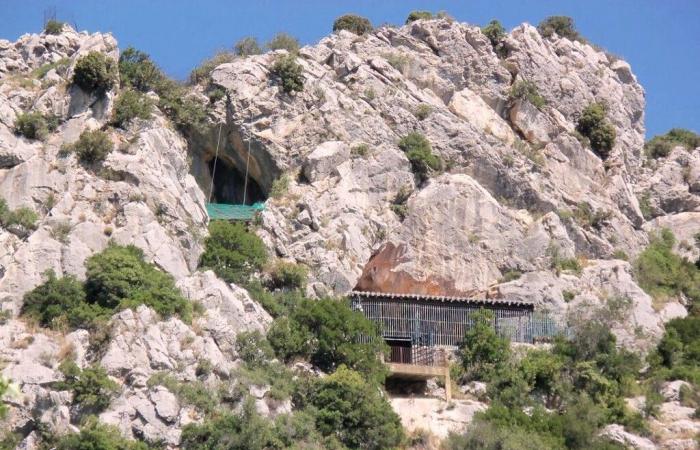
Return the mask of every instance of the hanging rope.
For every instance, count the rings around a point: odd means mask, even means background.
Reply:
[[[247,191],[248,178],[249,170],[249,163],[251,147],[252,130],[250,127],[252,120],[252,112],[250,117],[249,115],[249,126],[248,147],[246,165],[245,178],[244,183],[243,204],[246,205]]]
[[[212,173],[211,181],[210,190],[208,198],[208,203],[211,203],[211,197],[213,192],[214,182],[216,170],[218,159],[220,140],[222,128],[222,123],[220,123],[219,131],[218,134],[216,150],[214,163]]]

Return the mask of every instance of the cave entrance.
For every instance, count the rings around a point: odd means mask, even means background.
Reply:
[[[246,185],[246,175],[235,166],[223,158],[219,157],[218,160],[212,159],[208,162],[209,172],[212,179],[212,184],[209,202],[213,203],[239,205],[252,205],[256,203],[264,202],[267,198],[263,190],[257,182],[252,177],[248,176]]]
[[[209,198],[206,208],[210,219],[216,219],[246,221],[254,220],[258,213],[264,209],[264,202],[267,198],[263,190],[253,177],[247,176],[233,164],[221,157],[212,159],[207,163],[209,172],[211,178]]]

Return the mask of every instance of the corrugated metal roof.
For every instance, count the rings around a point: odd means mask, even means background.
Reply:
[[[355,296],[379,298],[389,298],[401,300],[420,300],[450,302],[457,302],[498,306],[507,306],[534,307],[533,303],[516,300],[498,299],[482,299],[466,297],[436,295],[418,294],[392,293],[361,291],[352,291],[351,295]]]
[[[258,212],[264,210],[264,203],[259,202],[252,205],[213,203],[207,203],[206,206],[207,214],[211,220],[219,219],[230,220],[240,220],[245,221],[252,220]]]

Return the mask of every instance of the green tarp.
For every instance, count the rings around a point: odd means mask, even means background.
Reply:
[[[258,212],[264,210],[264,203],[258,202],[251,205],[235,204],[207,203],[206,206],[207,212],[211,220],[219,219],[230,220],[241,220],[243,221],[252,220]]]

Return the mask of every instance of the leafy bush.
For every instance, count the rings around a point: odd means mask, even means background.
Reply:
[[[138,91],[143,92],[156,91],[165,78],[165,77],[157,66],[151,59],[149,55],[132,47],[129,47],[121,53],[118,64],[121,83],[122,87],[130,87]]]
[[[255,280],[244,285],[253,299],[262,305],[265,310],[274,318],[288,315],[290,310],[304,298],[303,292],[298,289],[269,292],[260,281]]]
[[[205,240],[205,250],[200,259],[200,267],[212,269],[222,279],[231,283],[242,283],[248,280],[253,272],[260,271],[267,259],[267,253],[263,242],[253,233],[248,231],[242,223],[231,223],[227,221],[215,220],[209,223],[209,235]]]
[[[646,292],[655,297],[660,298],[682,295],[686,296],[692,301],[691,310],[696,311],[700,302],[700,269],[693,264],[674,253],[672,248],[676,242],[672,232],[667,229],[663,229],[660,234],[652,238],[649,245],[637,258],[634,264],[635,274],[639,284]]]
[[[26,207],[21,207],[14,210],[10,210],[5,200],[0,197],[0,226],[9,230],[16,234],[23,236],[36,229],[36,224],[38,217],[36,213],[31,209]]]
[[[675,146],[681,146],[691,150],[700,147],[700,135],[689,130],[677,128],[674,128],[664,135],[659,135],[654,137],[645,144],[645,150],[648,156],[654,158],[667,157]]]
[[[512,85],[508,96],[512,99],[523,99],[527,101],[540,110],[546,105],[546,101],[539,93],[536,85],[532,81],[526,80],[521,80]]]
[[[74,69],[73,82],[86,91],[95,91],[99,93],[104,93],[113,87],[116,76],[116,68],[114,62],[102,53],[96,51],[92,51],[78,60]]]
[[[315,408],[315,418],[316,426],[320,433],[326,436],[334,436],[349,448],[378,449],[395,448],[402,442],[403,434],[400,419],[376,388],[364,380],[361,374],[341,365],[334,373],[313,383],[309,391],[298,397],[298,403],[304,407]]]
[[[38,79],[42,79],[50,71],[56,69],[58,73],[61,71],[65,71],[70,64],[71,60],[65,57],[54,62],[48,63],[41,66],[35,69],[31,72],[32,76]]]
[[[493,20],[486,26],[481,28],[482,33],[489,39],[493,47],[496,48],[504,39],[506,35],[505,29],[502,25],[498,20]]]
[[[405,23],[408,24],[414,21],[421,20],[428,20],[433,18],[433,14],[429,11],[421,11],[417,10],[409,13]]]
[[[244,57],[261,54],[263,51],[256,38],[251,36],[240,39],[234,46],[234,51],[236,55]]]
[[[68,152],[75,152],[80,162],[84,164],[98,164],[104,161],[108,155],[113,149],[113,144],[109,136],[104,132],[100,130],[87,130],[82,132],[77,141],[72,144],[65,145],[62,150]]]
[[[271,73],[280,79],[283,91],[287,93],[298,91],[298,92],[302,91],[304,86],[303,67],[296,62],[296,56],[291,53],[285,55],[281,55],[276,58],[271,70]]]
[[[56,388],[58,390],[69,390],[73,392],[73,404],[78,406],[84,411],[88,411],[94,413],[99,413],[108,407],[112,398],[116,393],[118,389],[118,385],[109,378],[104,368],[98,365],[93,365],[82,370],[71,360],[66,360],[58,367],[64,376],[64,381],[58,382]]]
[[[305,266],[293,263],[283,261],[279,261],[274,264],[270,271],[271,287],[279,289],[304,289],[306,285],[308,275],[308,271]]]
[[[2,399],[7,391],[8,387],[9,386],[7,381],[1,378],[0,379],[0,399]],[[5,402],[0,401],[0,419],[4,419],[7,413],[7,406],[3,403]]]
[[[134,118],[139,118],[145,120],[150,119],[153,111],[153,105],[150,99],[143,94],[135,90],[127,89],[121,93],[115,102],[114,107],[112,121],[115,126],[123,127]]]
[[[90,418],[87,422],[82,425],[79,433],[68,433],[59,438],[55,446],[55,450],[149,450],[149,446],[143,442],[133,441],[123,438],[117,428],[113,426],[101,423],[97,418]]]
[[[401,221],[405,219],[408,214],[408,208],[407,203],[408,199],[412,193],[410,189],[406,186],[402,186],[396,194],[390,206],[391,210],[398,216]]]
[[[69,275],[58,279],[53,271],[49,271],[47,274],[48,280],[25,294],[22,309],[22,314],[36,321],[41,325],[55,329],[60,329],[66,326],[73,328],[91,328],[99,318],[104,317],[106,312],[99,306],[87,303],[82,283],[73,276]]]
[[[207,113],[203,105],[194,97],[188,94],[186,89],[171,80],[164,80],[156,91],[160,97],[159,106],[174,124],[177,129],[188,136],[205,134],[208,129],[208,124]]]
[[[225,51],[220,51],[212,57],[204,60],[198,67],[192,70],[189,77],[190,83],[195,84],[202,82],[209,81],[211,73],[220,65],[234,61],[234,56],[232,53]]]
[[[347,30],[359,35],[363,35],[372,31],[373,28],[371,22],[366,18],[358,15],[348,14],[338,17],[334,22],[333,27],[333,31]]]
[[[63,30],[65,23],[52,19],[47,21],[45,25],[44,32],[46,34],[52,35],[56,35],[60,34]]]
[[[585,42],[576,29],[572,18],[565,16],[550,16],[540,22],[537,28],[540,34],[544,37],[551,37],[555,32],[558,36],[567,38],[572,41],[578,41]]]
[[[239,450],[262,450],[272,448],[276,448],[275,435],[272,425],[257,413],[253,402],[249,401],[244,404],[241,412],[236,415],[229,413],[223,413],[212,419],[201,424],[193,423],[184,427],[180,447],[184,450],[205,450],[216,449]]]
[[[471,315],[469,328],[465,335],[463,342],[459,346],[459,352],[461,363],[469,378],[476,379],[489,379],[495,370],[509,359],[510,353],[508,340],[497,335],[494,325],[494,316],[492,311],[482,310]]]
[[[432,112],[432,106],[429,105],[424,103],[420,103],[416,108],[414,112],[414,116],[415,115],[417,119],[421,121],[427,118]]]
[[[299,52],[300,46],[298,39],[286,33],[281,32],[274,36],[266,45],[268,49],[273,51],[278,50],[287,50],[291,54],[295,54]]]
[[[198,380],[185,382],[179,381],[165,372],[158,372],[150,377],[147,383],[148,387],[161,386],[166,388],[177,397],[179,401],[183,404],[192,406],[208,414],[214,412],[219,405],[219,399],[204,383]]]
[[[607,106],[602,103],[593,103],[586,107],[582,113],[577,125],[577,131],[590,140],[591,148],[604,160],[607,158],[614,145],[616,136],[615,128],[606,120],[607,110]]]
[[[398,144],[399,148],[405,152],[407,157],[411,163],[414,174],[416,174],[421,182],[425,182],[431,172],[441,171],[443,165],[441,160],[438,156],[433,154],[430,144],[426,137],[420,133],[416,132],[412,132],[401,139]]]
[[[58,127],[58,117],[50,115],[51,116],[45,116],[38,112],[32,112],[30,113],[23,113],[17,116],[15,123],[15,132],[29,139],[35,139],[42,140],[46,138],[50,132],[52,132]]]
[[[362,373],[373,380],[382,381],[386,374],[385,368],[378,358],[379,353],[383,352],[385,347],[373,322],[366,319],[362,313],[351,309],[347,302],[328,298],[319,300],[302,299],[287,316],[276,319],[267,337],[279,358],[288,361],[298,358],[308,358],[311,362],[322,370],[329,372],[343,364]]]
[[[143,251],[133,245],[125,246],[111,245],[103,251],[88,258],[85,265],[86,271],[85,292],[89,301],[109,310],[131,308],[143,304],[153,309],[159,314],[165,317],[177,314],[185,321],[191,320],[192,312],[192,304],[184,298],[176,287],[172,276],[165,272],[158,270],[154,265],[144,261]]]

